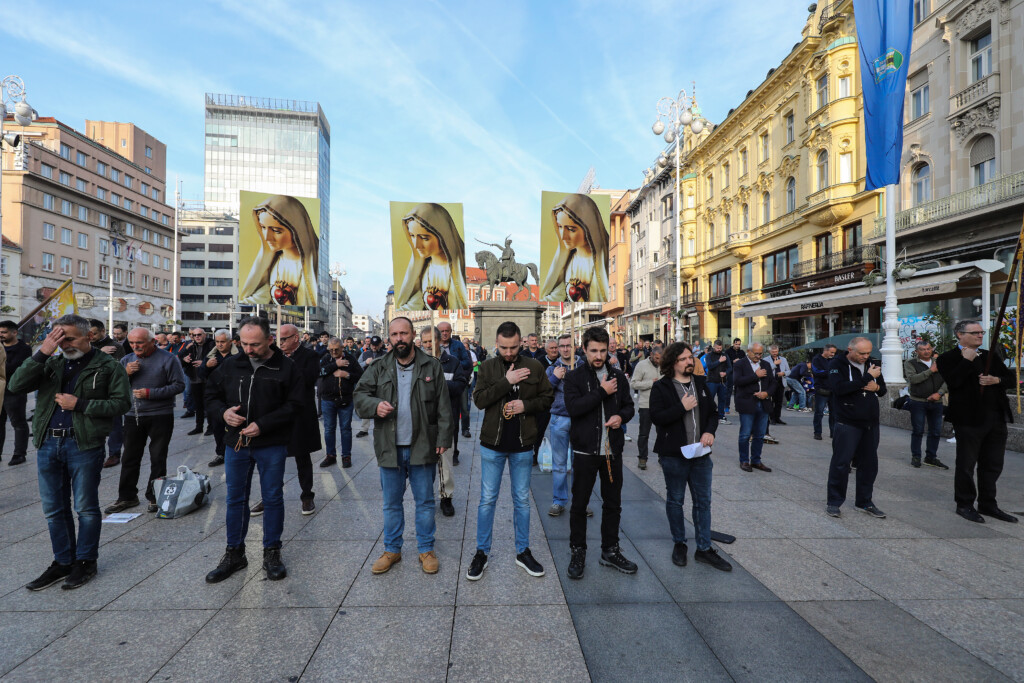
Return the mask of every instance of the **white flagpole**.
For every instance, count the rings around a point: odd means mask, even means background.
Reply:
[[[902,346],[899,340],[898,302],[896,292],[895,271],[896,261],[895,222],[897,203],[898,184],[892,184],[885,187],[885,216],[886,234],[885,251],[886,287],[885,304],[883,310],[883,321],[884,337],[881,345],[882,371],[885,382],[891,384],[901,384],[905,382],[902,371]]]

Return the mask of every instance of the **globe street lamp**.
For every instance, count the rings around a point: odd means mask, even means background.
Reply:
[[[22,143],[21,135],[14,133],[4,135],[3,128],[7,114],[12,113],[17,124],[21,126],[28,126],[33,122],[34,112],[31,106],[26,102],[24,82],[19,76],[10,75],[0,80],[0,141],[0,155],[2,155],[2,149],[4,142],[14,150]],[[0,208],[0,236],[2,236],[2,208]],[[0,164],[0,190],[2,190],[2,164]],[[0,238],[0,261],[2,261],[2,238]]]
[[[681,174],[681,146],[683,134],[688,130],[695,135],[699,135],[705,128],[696,99],[694,84],[689,94],[682,89],[675,99],[667,97],[661,99],[657,104],[658,117],[651,129],[656,136],[663,136],[666,143],[674,146],[676,175],[674,185],[673,211],[675,222],[675,314],[672,319],[675,330],[675,341],[683,342],[683,331],[679,319],[681,308],[681,270],[680,266],[681,250],[680,192]],[[663,150],[657,161],[658,166],[664,168],[671,163]]]
[[[341,322],[339,312],[339,299],[338,290],[341,277],[345,276],[347,272],[340,263],[335,262],[330,269],[329,273],[334,283],[334,287],[332,295],[334,300],[336,334],[334,335],[340,339],[341,335]]]

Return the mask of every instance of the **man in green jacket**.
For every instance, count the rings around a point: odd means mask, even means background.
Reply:
[[[904,375],[908,383],[909,398],[908,407],[911,414],[912,431],[911,438],[911,466],[917,468],[921,467],[921,442],[927,425],[926,457],[923,464],[940,469],[950,469],[936,457],[941,433],[943,418],[943,398],[948,392],[944,379],[939,372],[932,345],[928,341],[920,340],[915,345],[916,357],[904,361]]]
[[[62,580],[64,589],[76,589],[95,577],[101,524],[98,490],[104,454],[104,442],[111,429],[112,420],[125,414],[131,407],[130,386],[126,371],[114,357],[92,348],[89,338],[89,321],[77,315],[66,315],[57,319],[36,353],[19,367],[10,381],[9,390],[21,393],[38,391],[33,423],[34,444],[37,449],[38,476],[42,507],[48,526],[55,561],[42,574],[26,586],[30,590],[41,590]],[[79,524],[77,540],[75,536],[74,518],[65,482],[70,482]],[[52,356],[60,347],[62,356]]]
[[[440,566],[434,551],[435,515],[434,484],[438,458],[452,445],[454,425],[446,379],[440,362],[413,345],[415,335],[411,321],[404,316],[390,321],[389,336],[392,350],[366,368],[353,393],[356,412],[362,419],[374,419],[374,448],[380,471],[383,500],[384,528],[384,553],[372,564],[371,573],[383,574],[401,559],[404,525],[403,499],[408,478],[416,506],[415,523],[420,564],[426,574],[436,574]]]

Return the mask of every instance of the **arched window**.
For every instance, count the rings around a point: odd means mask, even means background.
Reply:
[[[827,150],[821,150],[818,154],[816,159],[817,177],[817,189],[820,190],[827,188],[829,185],[829,156]]]
[[[990,181],[995,177],[996,167],[996,148],[993,136],[986,134],[981,136],[973,143],[970,153],[970,164],[972,168],[972,180],[973,186],[980,186]]]
[[[724,214],[724,231],[725,239],[729,239],[731,232],[731,218],[730,214]]]
[[[749,204],[743,204],[742,209],[742,231],[748,231],[750,227]]]
[[[916,206],[931,200],[931,182],[930,167],[926,162],[916,167],[912,173],[913,203]]]
[[[707,249],[712,249],[715,245],[715,226],[713,221],[709,221],[707,227]]]
[[[769,192],[764,192],[762,195],[762,224],[768,224],[771,220],[771,197]]]
[[[797,203],[796,184],[795,178],[791,177],[787,179],[786,188],[786,199],[787,213],[790,213],[796,210]]]

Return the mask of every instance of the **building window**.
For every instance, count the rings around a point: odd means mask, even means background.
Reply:
[[[140,190],[143,195],[147,195],[149,190],[149,186],[148,184],[143,182],[144,183],[140,183]]]
[[[914,0],[913,12],[914,16],[914,23],[915,25],[920,23],[927,17],[930,12],[930,0]]]
[[[730,181],[730,170],[731,168],[729,162],[724,162],[722,168],[722,175],[723,181],[722,185],[723,191],[729,187]]]
[[[205,286],[205,278],[199,277],[181,277],[180,282],[181,286],[185,287],[196,286]]]
[[[752,281],[752,274],[753,266],[752,262],[745,262],[740,265],[741,292],[747,292],[753,290]]]
[[[743,204],[741,213],[742,219],[742,231],[748,231],[750,226],[749,205],[747,204]]]
[[[45,240],[51,241],[55,241],[55,225],[48,223],[44,223],[43,238]]]
[[[42,255],[42,270],[46,272],[53,272],[55,267],[55,258],[54,254],[47,253],[43,252]]]
[[[76,157],[76,163],[79,165],[84,167],[87,166],[88,156],[83,152],[77,150]]]
[[[131,237],[135,235],[135,227],[133,223],[125,222],[125,235]]]
[[[215,235],[234,235],[234,226],[217,226],[209,233]]]
[[[150,265],[150,254],[146,251],[140,249],[139,257],[141,261],[144,265]]]
[[[160,235],[157,234],[156,231],[152,231],[152,243],[155,245],[159,246],[160,242]]]
[[[824,233],[826,234],[815,236],[815,249],[817,258],[828,257],[832,252],[832,233]]]
[[[42,163],[40,167],[40,172],[42,176],[49,179],[53,179],[55,168],[52,166]]]
[[[838,79],[839,92],[838,94],[839,98],[851,97],[851,78],[848,76],[843,76]]]
[[[769,160],[770,156],[769,137],[767,132],[763,132],[760,136],[761,157],[760,161],[763,162]]]
[[[88,249],[88,234],[79,232],[78,235],[78,247],[82,249]]]
[[[119,268],[115,268],[113,276],[114,280],[114,284],[119,285],[123,283],[123,270]]]
[[[55,206],[55,199],[53,195],[43,193],[43,208],[47,210],[53,211]]]
[[[82,192],[88,192],[88,184],[86,180],[79,177],[76,181],[76,189]]]
[[[820,108],[828,104],[829,100],[828,81],[828,75],[827,73],[817,79],[816,84],[817,104],[817,108]]]
[[[120,142],[122,148],[126,148],[127,146],[127,139],[122,137]]]
[[[973,143],[970,153],[970,164],[972,168],[972,178],[973,186],[980,186],[992,180],[995,176],[996,169],[995,150],[995,142],[993,136],[986,134],[981,136]]]
[[[123,208],[128,209],[126,210],[131,210],[132,206],[132,202],[128,197],[124,197],[123,200],[122,204]]]
[[[156,201],[159,201],[159,196],[160,194],[158,189],[156,188],[152,188],[151,191],[151,198]]]
[[[125,173],[124,179],[124,183],[123,183],[125,187],[131,189],[132,187],[132,177],[126,174]]]
[[[105,282],[109,281],[109,266],[100,264],[99,268],[98,277],[100,282]]]
[[[740,152],[739,156],[740,164],[740,168],[739,172],[741,177],[746,176],[748,172],[748,152],[746,148],[743,148]]]
[[[111,198],[110,200],[113,205],[119,206],[121,201],[121,196],[116,193],[111,193]]]
[[[234,282],[232,278],[209,278],[209,285],[212,287],[232,287]]]
[[[163,258],[163,269],[169,271],[170,269],[170,259],[168,258]]]
[[[863,244],[862,239],[862,228],[860,223],[854,225],[845,227],[843,231],[844,250],[850,250],[859,247]]]
[[[97,186],[96,193],[97,198],[105,201],[107,193],[106,189]]]
[[[98,213],[98,223],[99,227],[103,227],[104,228],[108,227],[109,219],[109,215],[102,213]]]
[[[142,289],[149,289],[150,277],[148,274],[143,274],[141,278],[141,285]]]
[[[126,273],[126,285],[130,287],[135,287],[135,272],[132,270],[128,270]]]
[[[71,160],[71,147],[63,143],[60,143],[60,157],[67,160]]]
[[[775,252],[764,257],[762,263],[763,286],[789,281],[791,269],[797,262],[799,258],[799,249],[795,245],[786,249]]]
[[[66,245],[71,245],[73,237],[73,231],[68,228],[61,228],[61,236],[60,243]]]
[[[731,218],[730,214],[724,214],[724,234],[727,240],[731,235]]]
[[[714,196],[714,183],[712,174],[708,174],[706,180],[706,185],[708,199]]]
[[[731,267],[709,275],[709,299],[713,299],[730,296],[732,292],[731,289]]]
[[[169,279],[165,279],[163,283],[163,289],[164,293],[169,293],[170,289],[170,281]]]
[[[990,30],[983,35],[971,41],[970,45],[971,55],[971,73],[972,83],[987,77],[992,73],[992,38]]]
[[[829,183],[829,163],[827,150],[821,150],[818,154],[816,159],[817,179],[817,188],[819,191],[828,187]]]
[[[120,170],[113,168],[111,168],[110,173],[110,177],[112,181],[120,183]]]
[[[149,215],[149,211],[148,207],[144,206],[140,206],[139,209],[140,214],[144,217],[148,217]]]
[[[98,242],[98,250],[99,254],[103,255],[107,255],[109,252],[109,241],[104,238],[100,238]]]
[[[144,228],[142,232],[142,240],[144,241],[148,241],[150,236],[150,232],[148,229]]]
[[[790,213],[796,210],[797,203],[796,184],[795,178],[791,177],[787,180],[786,187],[786,201],[787,213]]]
[[[715,226],[713,221],[709,221],[707,227],[707,249],[712,249],[715,245],[715,240],[716,234]]]
[[[226,269],[231,270],[234,266],[234,262],[230,261],[208,261],[208,269]]]
[[[691,193],[686,195],[686,208],[691,209],[695,208],[695,196]]]
[[[206,262],[201,260],[181,260],[181,269],[204,269],[206,266]]]
[[[213,243],[209,245],[209,251],[217,253],[233,253],[235,247],[231,244],[223,244]]]
[[[97,174],[105,177],[107,173],[108,168],[107,164],[97,160],[96,165],[96,170]]]
[[[166,226],[169,225],[169,216],[165,214],[161,216],[161,223]],[[166,244],[163,246],[167,246]]]
[[[69,276],[72,274],[72,266],[73,260],[69,257],[65,257],[61,256],[61,274]]]
[[[768,224],[771,220],[771,196],[769,192],[764,192],[762,195],[762,224]]]
[[[72,176],[68,172],[61,171],[59,174],[59,182],[67,187],[71,185]]]
[[[151,147],[147,145],[146,147],[145,145],[145,155],[148,159],[153,157],[153,151]]]
[[[88,278],[88,261],[78,260],[78,276],[81,278]]]
[[[931,200],[931,188],[930,167],[927,163],[919,165],[912,174],[913,198],[915,207],[916,206]]]
[[[794,142],[795,138],[795,119],[794,114],[791,112],[785,116],[786,134],[786,140],[787,144]]]
[[[694,256],[696,251],[695,238],[689,238],[687,242],[687,256]]]
[[[911,95],[911,104],[912,120],[915,120],[929,113],[930,112],[929,89],[929,85],[926,84],[915,89]]]
[[[839,181],[842,183],[849,183],[853,181],[852,158],[852,153],[844,153],[839,155],[839,170],[840,176]]]
[[[78,210],[78,219],[84,222],[88,220],[88,211],[87,207],[79,205]]]

